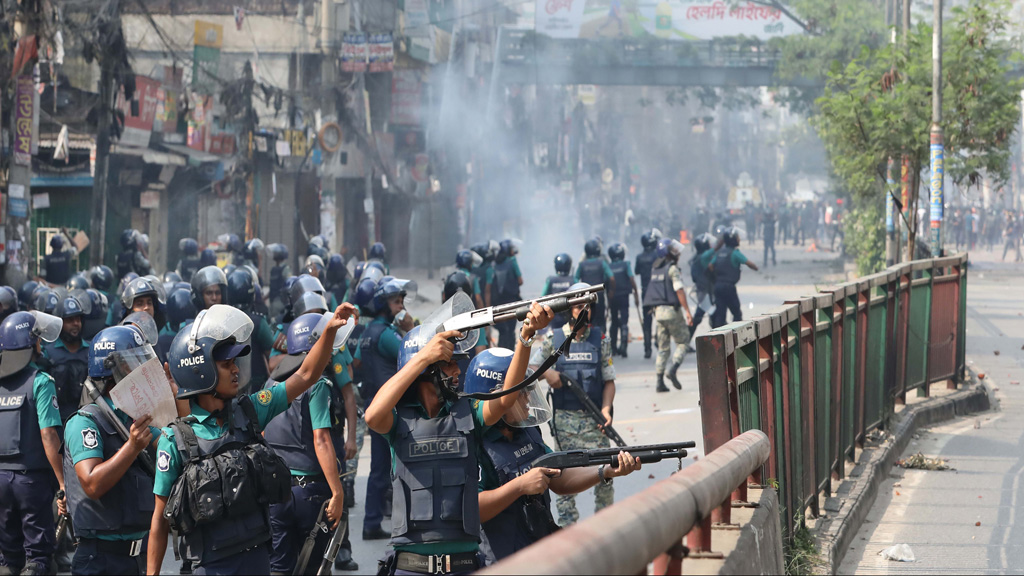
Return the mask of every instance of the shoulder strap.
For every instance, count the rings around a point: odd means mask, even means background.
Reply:
[[[200,459],[198,439],[189,423],[197,421],[192,415],[187,417],[180,417],[170,424],[170,428],[175,432],[175,441],[177,449],[191,462],[195,462]]]
[[[247,420],[247,426],[250,432],[257,440],[262,442],[263,436],[259,432],[260,429],[258,416],[254,406],[248,396],[242,396],[235,401],[241,409]]]

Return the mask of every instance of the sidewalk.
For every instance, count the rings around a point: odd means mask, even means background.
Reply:
[[[926,456],[947,459],[951,470],[941,471],[894,468],[879,490],[879,496],[839,569],[840,574],[891,573],[1003,573],[1024,571],[1024,486],[1020,485],[1024,469],[1024,382],[1024,302],[1020,287],[1024,277],[1024,266],[998,263],[991,253],[972,254],[968,293],[967,357],[970,367],[985,376],[984,381],[997,400],[993,410],[955,420],[919,432],[901,458],[920,452]],[[917,560],[911,564],[885,560],[877,553],[891,545],[908,543]]]

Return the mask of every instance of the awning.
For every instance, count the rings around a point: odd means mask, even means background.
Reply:
[[[69,174],[65,175],[33,175],[30,182],[30,187],[84,187],[89,188],[93,187],[93,177],[87,174]]]
[[[181,155],[154,150],[150,148],[141,148],[130,146],[116,144],[111,146],[111,153],[139,157],[147,164],[178,166],[186,166],[186,158]]]

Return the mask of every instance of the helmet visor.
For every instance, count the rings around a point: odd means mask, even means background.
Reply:
[[[210,338],[216,341],[222,341],[232,338],[237,342],[247,342],[253,331],[254,327],[253,323],[247,314],[230,306],[218,304],[200,312],[190,328],[190,339],[193,347],[198,340],[205,338]]]
[[[92,313],[92,300],[86,291],[82,289],[75,289],[70,291],[70,295],[76,299],[80,305],[83,315],[87,316]]]
[[[516,403],[505,414],[503,418],[506,424],[513,427],[524,428],[537,426],[548,422],[552,416],[552,410],[538,383],[535,382],[518,392]]]
[[[55,316],[38,311],[32,311],[36,321],[32,331],[33,335],[47,342],[55,342],[61,333],[63,323],[62,319]]]
[[[475,306],[468,295],[460,291],[446,301],[423,321],[420,332],[429,340],[444,322],[458,315],[475,310]],[[479,329],[475,329],[465,333],[456,340],[454,354],[466,354],[475,347],[479,336]]]
[[[147,343],[152,344],[157,343],[159,335],[159,330],[153,317],[146,312],[133,312],[124,318],[121,323],[122,326],[133,326],[139,329]]]
[[[412,306],[416,301],[418,293],[418,286],[416,282],[412,280],[398,280],[405,294],[403,303],[406,308]]]
[[[341,349],[345,344],[349,337],[352,333],[357,323],[350,319],[342,327],[337,330],[332,347],[334,351]],[[333,312],[324,312],[321,319],[314,328],[312,336],[318,339],[325,331],[329,321],[333,316]]]
[[[157,358],[156,354],[151,345],[147,343],[142,346],[121,351],[115,351],[110,353],[105,362],[110,364],[110,368],[115,382],[119,382],[133,371],[149,361]]]

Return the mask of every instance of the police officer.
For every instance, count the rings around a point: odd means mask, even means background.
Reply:
[[[461,250],[456,253],[455,264],[456,268],[445,280],[445,288],[442,295],[443,302],[452,296],[448,294],[447,286],[451,277],[461,275],[468,279],[472,290],[466,293],[471,297],[478,308],[484,306],[483,296],[479,279],[473,274],[472,270],[483,264],[483,259],[476,253],[470,250]]]
[[[560,253],[555,256],[554,263],[555,275],[549,276],[546,280],[545,285],[542,291],[542,295],[546,296],[567,291],[574,281],[570,275],[572,268],[572,259],[570,255],[566,253]],[[566,320],[565,314],[556,314],[550,325],[555,330],[559,329],[565,324]]]
[[[116,270],[117,278],[121,279],[130,273],[134,273],[140,276],[148,275],[152,272],[150,263],[147,259],[144,249],[148,243],[140,232],[134,229],[127,229],[121,232],[120,241],[123,251],[116,256]]]
[[[271,256],[274,262],[274,266],[270,269],[269,292],[269,296],[272,302],[280,298],[285,279],[292,275],[288,262],[289,252],[286,245],[278,243],[268,245],[267,249]]]
[[[626,247],[620,243],[614,243],[608,249],[607,253],[611,261],[609,267],[613,274],[612,292],[609,298],[611,313],[611,347],[613,354],[617,353],[623,357],[627,357],[627,350],[629,339],[629,297],[631,293],[636,307],[640,311],[639,293],[636,284],[632,267],[626,259]],[[622,344],[617,347],[617,341]]]
[[[0,322],[2,320],[14,312],[19,311],[19,305],[17,293],[11,286],[0,286]]]
[[[101,330],[107,326],[106,322],[109,311],[109,303],[106,295],[97,289],[89,288],[86,292],[84,298],[88,298],[89,304],[82,303],[86,310],[83,320],[81,337],[87,340],[91,340]]]
[[[269,572],[269,550],[266,543],[271,539],[268,505],[280,503],[290,497],[288,466],[267,446],[261,433],[271,420],[318,380],[328,362],[337,331],[356,312],[349,304],[339,307],[328,322],[321,337],[296,373],[283,382],[249,395],[238,396],[239,382],[235,358],[247,354],[250,347],[236,343],[247,339],[253,328],[250,318],[229,306],[215,305],[198,315],[191,330],[182,330],[172,344],[168,361],[170,373],[178,387],[178,399],[189,399],[190,417],[180,418],[163,430],[158,446],[156,478],[154,482],[155,504],[148,546],[148,574],[159,574],[166,547],[169,526],[179,530],[183,555],[193,563],[193,574],[265,574]],[[200,484],[193,481],[198,475],[204,479]]]
[[[328,252],[326,239],[321,235],[316,235],[309,239],[307,246],[307,256],[315,255],[322,259],[322,260],[328,258]]]
[[[112,270],[103,264],[98,266],[93,266],[86,274],[92,288],[97,290],[104,294],[108,299],[111,295],[111,291],[114,287],[114,279]]]
[[[505,239],[500,244],[500,249],[497,255],[493,269],[493,281],[491,285],[491,301],[489,305],[497,305],[515,302],[521,300],[520,287],[523,283],[522,275],[516,257],[519,251],[518,242],[512,239]],[[515,327],[513,323],[505,322],[494,327],[498,333],[498,346],[511,349],[514,345]]]
[[[486,243],[478,244],[471,247],[471,250],[482,258],[482,264],[471,269],[472,274],[479,280],[483,296],[484,305],[489,307],[491,299],[491,285],[493,281],[493,271],[494,261],[500,249],[500,244],[492,239]]]
[[[34,362],[39,356],[39,339],[52,343],[60,334],[61,319],[39,312],[12,313],[0,325],[0,455],[0,573],[31,575],[51,573],[50,562],[55,549],[55,524],[51,506],[56,494],[59,514],[65,513],[64,479],[60,453],[61,443],[60,429],[61,423],[53,378],[38,370]]]
[[[378,314],[360,336],[358,353],[363,377],[362,395],[368,409],[379,389],[396,374],[402,342],[399,330],[413,330],[412,317],[406,313],[406,325],[397,328],[394,323],[397,316],[405,311],[404,304],[405,293],[399,281],[391,280],[377,287],[373,297],[373,304]],[[367,489],[363,533],[363,540],[385,539],[390,535],[380,527],[384,515],[385,499],[392,467],[391,452],[383,435],[371,428],[371,461]]]
[[[44,263],[45,279],[48,284],[56,286],[60,286],[67,283],[71,275],[72,260],[76,257],[77,250],[72,244],[65,249],[66,240],[62,234],[58,233],[51,237],[50,242],[51,252],[44,256]]]
[[[572,468],[561,471],[549,468],[533,468],[532,463],[540,456],[551,451],[543,441],[539,426],[551,419],[551,409],[534,384],[520,393],[516,403],[501,420],[483,434],[480,456],[479,508],[483,528],[496,559],[500,560],[538,541],[559,528],[551,515],[549,490],[559,494],[576,494],[613,478],[625,475],[640,469],[639,461],[626,452],[620,452],[618,468],[605,465],[594,468]],[[512,360],[513,351],[495,347],[474,358],[470,364],[466,384],[466,393],[490,392],[502,385]]]
[[[194,238],[184,238],[179,241],[179,249],[182,255],[175,268],[176,271],[184,281],[189,282],[193,274],[201,268],[199,253],[199,243]]]
[[[255,325],[250,340],[243,343],[251,346],[251,353],[236,362],[240,371],[240,387],[243,394],[261,388],[269,376],[267,361],[274,342],[274,335],[265,317],[255,312],[256,286],[251,271],[246,268],[238,268],[227,277],[227,286],[226,290],[227,304],[245,313]],[[327,309],[324,304],[323,311]]]
[[[374,432],[385,436],[395,455],[393,479],[394,501],[391,542],[395,553],[387,555],[382,573],[459,574],[473,572],[484,564],[479,552],[480,518],[476,484],[479,478],[478,455],[482,432],[496,423],[516,403],[519,394],[511,394],[489,401],[472,401],[454,396],[458,367],[453,356],[455,348],[450,340],[459,336],[457,330],[435,334],[436,325],[415,327],[403,340],[396,374],[385,383],[367,409],[365,416],[368,427]],[[525,375],[530,348],[537,330],[544,329],[553,315],[551,309],[534,303],[518,335],[519,341],[504,383],[506,389],[520,382]],[[435,446],[434,451],[413,450],[419,446]]]
[[[242,266],[251,266],[256,272],[254,279],[258,285],[260,283],[259,272],[261,264],[261,253],[265,250],[265,246],[262,240],[258,238],[253,238],[244,243],[241,252],[241,262],[237,265]]]
[[[385,274],[390,274],[390,269],[387,262],[387,250],[384,244],[380,242],[376,242],[369,249],[367,260],[369,262],[379,262],[384,268]]]
[[[192,297],[195,308],[199,311],[206,309],[214,305],[226,302],[227,279],[225,273],[215,266],[206,266],[194,274],[191,281]]]
[[[542,375],[552,388],[554,415],[554,436],[559,450],[567,450],[609,447],[609,440],[588,414],[575,395],[562,386],[561,375],[565,374],[579,384],[595,406],[599,407],[607,425],[612,424],[612,409],[615,393],[615,374],[610,345],[600,327],[590,324],[580,332],[570,344],[568,353],[560,356],[554,367]],[[571,309],[571,320],[559,330],[555,331],[552,339],[545,341],[541,348],[541,357],[547,357],[560,347],[571,334],[573,325],[580,315],[587,313],[586,306],[578,305]],[[562,495],[557,498],[556,505],[559,515],[559,524],[566,527],[579,519],[574,496]],[[595,489],[595,506],[598,511],[614,502],[614,488],[610,482],[599,484]],[[573,290],[590,287],[584,283],[577,283],[569,288]]]
[[[329,376],[334,371],[328,368],[315,384],[292,402],[281,418],[273,419],[264,431],[267,441],[284,460],[291,472],[292,498],[284,503],[273,505],[270,510],[273,544],[270,560],[271,573],[290,574],[294,573],[315,574],[318,567],[315,560],[323,557],[330,535],[320,531],[303,572],[296,572],[296,564],[305,540],[316,522],[322,507],[331,528],[336,527],[339,520],[347,519],[341,475],[341,463],[355,456],[355,408],[351,385],[337,386]],[[284,380],[297,370],[319,337],[318,324],[324,323],[324,316],[317,314],[304,314],[290,324],[287,338],[289,354],[273,373],[271,382]],[[351,546],[345,547],[351,563]],[[351,566],[347,569],[357,570],[359,565]],[[347,427],[348,441],[343,436]]]
[[[71,568],[73,574],[143,574],[144,568],[143,544],[151,523],[154,504],[152,471],[145,470],[137,457],[155,444],[161,429],[151,426],[152,416],[146,415],[136,421],[114,406],[108,395],[115,385],[135,369],[156,356],[153,349],[134,328],[117,326],[105,329],[96,337],[96,347],[89,352],[89,377],[102,395],[73,414],[67,423],[64,436],[66,447],[63,464],[67,487],[68,506],[78,543]],[[129,433],[125,441],[118,431],[118,423]],[[102,409],[97,402],[104,402],[109,409]],[[120,422],[113,422],[108,414],[113,414]]]
[[[29,280],[24,283],[18,290],[18,300],[22,310],[29,311],[33,309],[34,301],[34,292],[40,285],[39,281]]]
[[[217,239],[222,249],[228,252],[228,262],[230,265],[239,266],[244,263],[244,257],[242,253],[243,249],[243,242],[237,234],[229,233],[219,235]]]
[[[148,314],[155,320],[158,331],[165,323],[165,296],[162,289],[162,284],[147,277],[141,277],[133,280],[127,285],[121,295],[121,302],[124,316],[136,312],[144,312]]]
[[[54,342],[43,345],[40,365],[54,380],[57,399],[62,422],[64,422],[79,409],[83,397],[82,386],[88,374],[88,363],[91,343],[82,337],[82,332],[84,312],[81,304],[75,297],[69,296],[57,304],[54,315],[62,319],[63,323],[59,338]]]
[[[591,324],[600,328],[602,332],[606,329],[606,293],[614,293],[615,287],[614,276],[608,264],[602,256],[600,240],[594,238],[585,243],[584,252],[585,258],[578,264],[573,281],[593,285],[604,284],[606,290],[598,293],[598,299],[591,311]]]
[[[691,340],[707,311],[714,306],[714,284],[712,276],[707,270],[706,265],[703,261],[705,254],[712,250],[712,244],[716,240],[710,233],[703,233],[694,238],[693,245],[696,254],[690,259],[690,275],[696,289],[697,309],[694,313],[689,328]],[[765,242],[769,233],[765,232]]]
[[[707,253],[704,259],[710,271],[714,272],[714,289],[716,308],[715,313],[711,317],[712,329],[725,325],[726,314],[727,310],[731,313],[733,323],[742,320],[742,309],[735,286],[739,282],[741,275],[741,266],[745,265],[756,272],[759,267],[738,250],[740,240],[739,231],[733,227],[729,227],[723,232],[722,245],[716,251]]]
[[[326,269],[326,274],[327,288],[335,302],[343,302],[349,287],[350,281],[349,275],[342,256],[339,254],[332,254],[328,259]]]
[[[656,259],[656,249],[660,234],[655,235],[656,229],[641,235],[641,243],[643,250],[636,258],[635,265],[635,273],[641,277],[641,297],[645,300],[650,280],[653,264]],[[645,305],[642,314],[642,326],[644,342],[644,358],[649,359],[652,354],[652,345],[653,341],[652,334],[653,316]]]
[[[688,327],[693,321],[685,293],[685,286],[678,265],[678,260],[683,251],[683,245],[677,241],[669,239],[663,239],[658,242],[657,259],[652,270],[651,280],[644,302],[645,307],[651,308],[655,323],[658,352],[656,363],[657,392],[669,392],[663,380],[666,374],[676,389],[681,391],[682,387],[677,378],[677,371],[685,357],[690,333]],[[676,343],[675,351],[670,350],[672,340]]]

